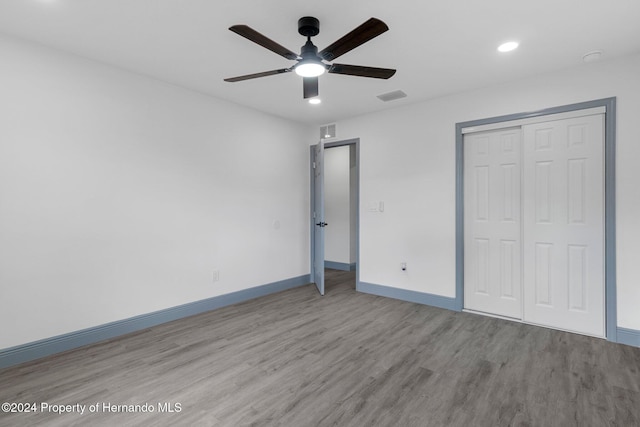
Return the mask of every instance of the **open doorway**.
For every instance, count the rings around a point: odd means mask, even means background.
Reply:
[[[356,236],[357,211],[356,164],[356,147],[354,143],[349,145],[326,146],[324,159],[325,191],[324,197],[325,221],[331,225],[325,228],[325,292],[331,292],[335,289],[345,287],[355,290],[355,272],[357,263],[356,252],[357,245]]]
[[[311,276],[322,296],[326,291],[333,294],[341,289],[353,292],[357,287],[359,275],[359,139],[353,139],[328,143],[321,142],[318,146],[311,147],[311,179]]]

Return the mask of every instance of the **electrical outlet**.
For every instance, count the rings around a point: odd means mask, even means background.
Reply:
[[[214,270],[212,273],[212,282],[216,282],[220,280],[219,275],[219,270]]]
[[[406,262],[402,262],[400,266],[401,266],[401,269],[403,272],[407,270],[407,264]]]

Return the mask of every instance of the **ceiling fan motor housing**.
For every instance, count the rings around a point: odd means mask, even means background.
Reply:
[[[319,61],[322,59],[318,57],[318,48],[310,41],[312,40],[308,40],[301,48],[301,55],[302,59],[310,59]]]
[[[298,22],[298,33],[306,37],[311,37],[316,36],[319,32],[319,19],[312,17],[301,17]]]

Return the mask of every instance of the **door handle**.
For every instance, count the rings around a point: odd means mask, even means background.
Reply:
[[[328,225],[329,224],[324,222],[320,222],[316,224],[317,226],[324,227]]]

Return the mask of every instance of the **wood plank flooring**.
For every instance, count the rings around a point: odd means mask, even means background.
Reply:
[[[327,270],[326,296],[319,296],[313,284],[143,330],[136,333],[0,371],[0,401],[88,405],[85,414],[26,413],[18,414],[0,413],[0,426],[69,426],[78,425],[107,426],[399,426],[640,426],[640,349],[598,339],[466,313],[461,313],[354,292],[354,273]],[[137,405],[153,404],[154,413],[105,412],[102,405]],[[181,412],[160,412],[157,403],[180,404]],[[98,403],[100,410],[89,414],[89,405]]]

